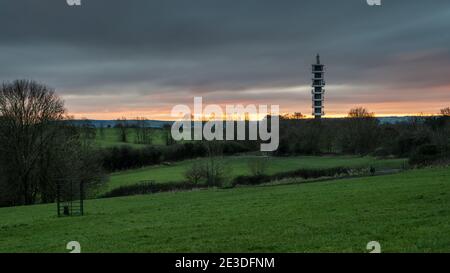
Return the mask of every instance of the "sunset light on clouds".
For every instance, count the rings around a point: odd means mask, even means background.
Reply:
[[[326,67],[325,117],[345,116],[349,109],[356,106],[363,106],[380,116],[398,115],[435,114],[450,102],[450,81],[447,68],[450,64],[450,20],[450,6],[447,1],[386,1],[381,8],[372,8],[360,0],[338,1],[286,1],[281,5],[275,1],[258,0],[240,1],[174,1],[178,4],[167,5],[165,1],[87,1],[78,10],[68,9],[63,0],[50,5],[42,5],[43,1],[24,0],[27,9],[21,14],[11,13],[21,4],[17,1],[7,1],[0,11],[0,29],[4,38],[0,41],[0,62],[0,75],[3,80],[29,78],[52,85],[65,101],[70,114],[78,118],[107,119],[142,116],[152,119],[170,119],[170,111],[175,104],[192,104],[194,96],[202,96],[207,104],[278,104],[282,112],[301,112],[307,116],[311,114],[311,66],[317,53],[321,54]],[[15,24],[5,24],[13,20]]]

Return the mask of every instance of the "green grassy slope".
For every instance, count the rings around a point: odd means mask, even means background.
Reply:
[[[73,240],[80,241],[83,252],[365,252],[367,242],[375,240],[381,243],[382,251],[421,252],[450,252],[450,168],[407,171],[401,174],[299,185],[264,187],[250,187],[227,190],[208,190],[172,193],[88,201],[86,205],[87,215],[83,217],[59,218],[55,217],[55,205],[44,205],[0,209],[0,252],[65,252],[66,243]]]
[[[303,156],[299,157],[271,157],[268,166],[268,173],[271,174],[299,169],[303,168],[308,169],[314,169],[338,167],[360,167],[373,166],[379,168],[401,168],[405,160],[401,159],[378,160],[374,158],[370,157],[340,156],[324,156],[320,157],[310,156]],[[189,168],[195,161],[203,161],[208,159],[196,159],[175,163],[170,166],[156,166],[133,170],[119,172],[112,174],[106,190],[110,190],[121,186],[135,184],[141,181],[148,180],[153,180],[159,183],[179,181],[185,180],[184,176],[185,170]],[[240,175],[250,175],[248,162],[255,159],[255,156],[233,156],[231,157],[226,157],[222,159],[224,165],[230,178]]]

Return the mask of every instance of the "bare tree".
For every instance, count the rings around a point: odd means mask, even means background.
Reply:
[[[81,129],[70,123],[64,123],[65,110],[63,101],[57,96],[51,88],[33,81],[23,80],[18,80],[11,83],[3,83],[0,88],[0,188],[1,196],[0,205],[29,205],[37,201],[48,202],[54,201],[56,180],[67,177],[70,171],[75,172],[74,179],[80,181],[82,175],[88,181],[90,173],[83,164],[85,158],[93,161],[93,156],[87,154],[80,148],[84,141],[82,137]]]
[[[450,117],[450,107],[446,107],[448,108],[441,109],[441,111],[440,111],[442,116],[449,117]]]
[[[298,120],[303,119],[305,116],[300,112],[295,112],[293,115],[293,119]]]
[[[305,116],[300,112],[294,112],[296,113],[291,113],[283,115],[282,118],[282,119],[289,120],[300,120],[305,118]]]
[[[115,126],[119,131],[119,141],[124,142],[124,143],[128,142],[129,125],[128,120],[124,117],[123,117],[116,120],[116,124]]]
[[[204,176],[209,187],[210,186],[218,186],[222,185],[226,177],[226,172],[224,164],[222,158],[220,157],[222,154],[222,147],[220,143],[216,141],[207,141],[206,144],[208,156],[208,160],[206,162],[204,166]]]
[[[151,144],[152,138],[151,140],[150,128],[148,128],[147,123],[147,119],[143,117],[137,117],[136,120],[136,124],[135,128],[136,134],[136,138],[135,142],[138,144]]]
[[[83,139],[88,140],[95,140],[97,133],[96,127],[95,126],[92,121],[86,118],[82,118],[81,121],[80,128]]]
[[[169,124],[165,124],[167,125],[164,125],[162,130],[164,141],[165,139],[165,144],[168,146],[172,145],[176,142],[175,141],[172,136],[171,127],[171,125]]]
[[[37,167],[40,162],[42,154],[47,150],[51,149],[55,136],[57,133],[52,125],[55,121],[59,121],[63,120],[65,112],[63,101],[56,96],[53,90],[44,85],[32,81],[22,80],[18,80],[11,83],[3,83],[0,89],[0,114],[1,118],[0,143],[0,154],[2,154],[2,160],[1,164],[3,171],[7,176],[7,183],[15,201],[20,204],[32,204],[35,200],[38,193],[39,184],[37,179],[33,179]]]
[[[376,115],[375,114],[370,112],[366,109],[362,107],[356,107],[358,108],[354,108],[349,111],[348,116],[350,118],[372,118]]]
[[[190,183],[194,184],[198,184],[203,177],[204,179],[204,166],[201,164],[197,162],[194,162],[185,172],[184,176]]]
[[[378,121],[375,117],[375,114],[362,107],[358,107],[350,110],[346,122],[346,126],[342,137],[343,149],[346,152],[361,154],[366,154],[371,151],[374,150],[377,144],[378,134]]]

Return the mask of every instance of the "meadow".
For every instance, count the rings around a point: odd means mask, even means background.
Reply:
[[[383,252],[448,252],[450,244],[450,171],[449,167],[412,170],[398,174],[306,184],[275,186],[242,187],[231,189],[212,189],[107,199],[90,200],[86,202],[86,217],[57,218],[54,204],[4,208],[0,208],[0,252],[68,252],[65,247],[68,241],[80,241],[83,252],[300,252],[367,252],[366,246],[369,241],[379,241]]]
[[[115,128],[105,128],[101,129],[96,129],[95,144],[99,147],[104,148],[122,146],[129,146],[135,148],[142,148],[148,146],[145,144],[136,144],[136,131],[132,128],[128,129],[128,133],[127,135],[128,139],[127,142],[121,142],[119,139],[119,129]],[[165,138],[165,132],[161,129],[150,129],[151,141],[151,145],[166,145]]]
[[[0,252],[68,252],[65,245],[71,241],[81,242],[82,252],[302,252],[368,252],[366,246],[369,241],[380,241],[383,252],[448,252],[450,243],[450,169],[441,167],[406,171],[396,174],[357,178],[351,178],[303,184],[301,179],[290,178],[287,185],[275,183],[257,186],[240,186],[230,189],[209,188],[200,190],[172,192],[115,198],[86,200],[85,205],[86,216],[57,218],[55,204],[0,208]],[[268,157],[267,175],[302,169],[322,169],[339,167],[358,168],[374,168],[379,171],[401,169],[408,163],[406,159],[379,159],[369,156],[308,156]],[[165,183],[185,181],[184,173],[195,163],[204,163],[208,158],[194,159],[112,173],[108,182],[99,194],[122,186],[131,185],[144,181]],[[262,156],[246,154],[215,158],[225,169],[229,180],[241,175],[251,175],[249,163]],[[95,141],[98,147],[110,147],[128,145],[137,148],[146,146],[134,143],[134,131],[130,130],[128,143],[118,142],[118,131],[114,128],[109,128],[97,133]],[[152,145],[165,145],[163,131],[155,129],[152,133]]]

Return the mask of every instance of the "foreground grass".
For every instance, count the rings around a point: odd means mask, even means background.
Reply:
[[[404,159],[400,159],[378,160],[372,157],[340,156],[303,156],[299,157],[270,157],[268,167],[268,174],[272,174],[300,169],[317,169],[339,167],[364,167],[373,166],[377,168],[401,168],[405,161]],[[184,175],[185,171],[195,162],[207,161],[203,158],[201,159],[189,160],[172,164],[171,166],[154,166],[140,169],[114,173],[111,176],[108,184],[104,191],[108,191],[121,186],[132,185],[145,180],[152,180],[158,183],[181,181],[185,180]],[[228,178],[230,179],[240,175],[250,175],[249,161],[256,159],[256,156],[232,156],[221,159],[221,165],[225,166]]]
[[[55,217],[55,205],[43,205],[0,209],[0,252],[65,252],[66,243],[73,240],[80,241],[83,252],[365,252],[367,242],[375,240],[381,242],[383,252],[450,252],[450,168],[407,171],[400,174],[311,184],[267,187],[250,187],[227,190],[209,190],[160,194],[88,201],[86,205],[87,215],[83,217],[59,218]]]

